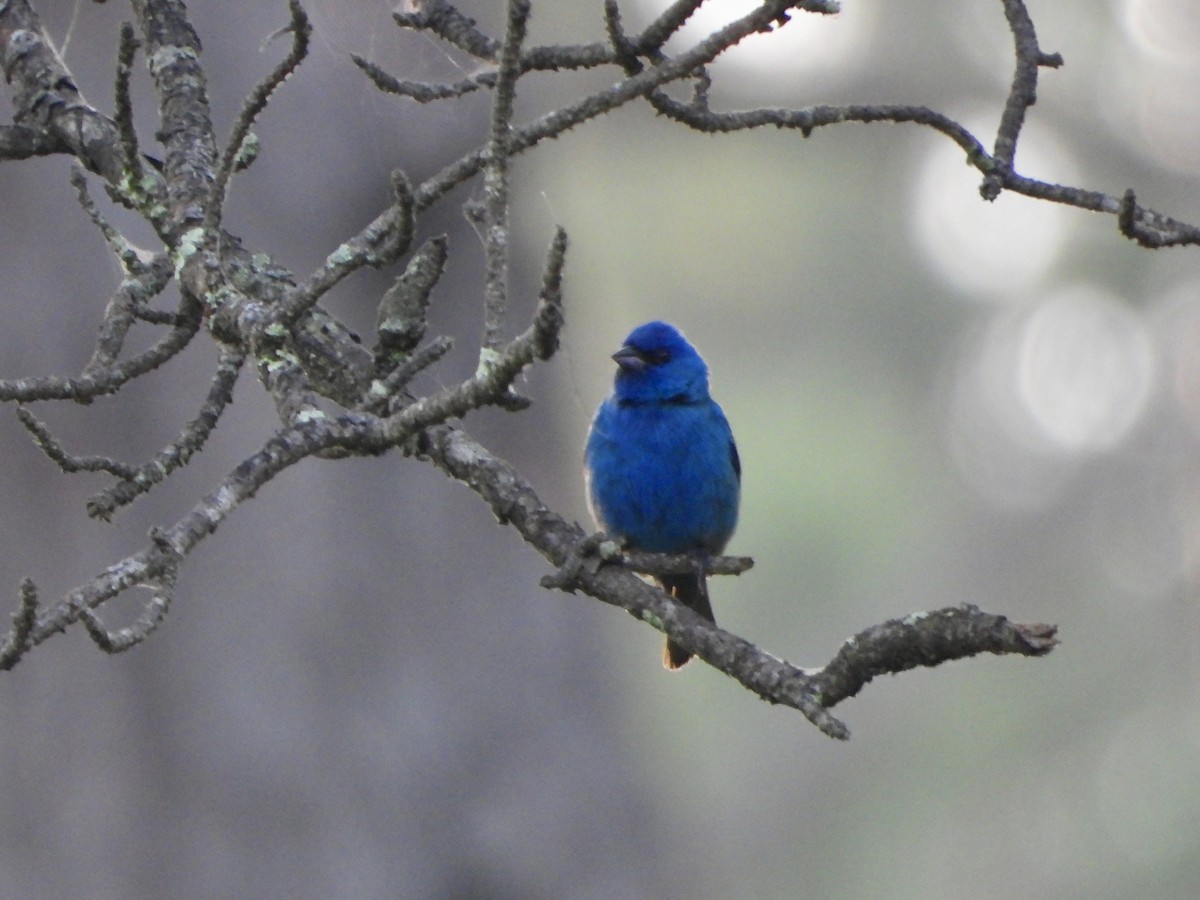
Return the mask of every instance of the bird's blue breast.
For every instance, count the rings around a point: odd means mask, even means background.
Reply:
[[[623,403],[611,397],[598,408],[584,453],[592,512],[607,532],[623,538],[631,547],[650,552],[678,553],[700,551],[719,554],[732,535],[737,521],[739,478],[731,430],[719,406],[711,399],[695,402]]]

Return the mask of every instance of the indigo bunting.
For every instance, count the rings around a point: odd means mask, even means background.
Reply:
[[[636,328],[612,358],[618,365],[612,394],[598,406],[586,443],[585,468],[589,507],[601,528],[630,548],[653,553],[696,554],[699,573],[659,576],[659,584],[673,597],[710,621],[715,621],[702,568],[706,557],[722,552],[736,527],[740,489],[740,462],[731,429],[719,405],[709,395],[707,366],[694,348],[673,325],[656,320]],[[668,639],[664,653],[664,667],[678,670],[692,655]]]

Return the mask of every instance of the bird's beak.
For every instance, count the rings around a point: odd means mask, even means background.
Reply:
[[[622,370],[632,372],[636,372],[642,370],[646,365],[646,360],[638,350],[631,346],[625,345],[610,357],[615,361]]]

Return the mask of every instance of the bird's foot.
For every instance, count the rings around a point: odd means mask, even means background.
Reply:
[[[542,587],[573,592],[580,573],[585,570],[591,573],[597,571],[602,564],[621,560],[623,556],[620,544],[602,531],[588,536],[579,542],[572,548],[563,564],[552,574],[543,577],[540,582]]]

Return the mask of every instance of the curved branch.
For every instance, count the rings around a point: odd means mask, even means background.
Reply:
[[[88,515],[107,521],[117,509],[132,502],[168,477],[172,472],[188,463],[193,455],[201,450],[231,400],[234,386],[240,374],[246,353],[242,348],[226,347],[222,351],[208,394],[196,418],[186,425],[177,439],[160,451],[154,459],[138,467],[127,467],[125,472],[114,472],[121,480],[87,502]]]
[[[291,20],[287,29],[293,36],[292,46],[288,54],[262,82],[257,85],[245,102],[222,155],[208,198],[205,222],[206,229],[220,225],[229,180],[236,168],[242,167],[243,156],[252,125],[263,111],[273,93],[298,67],[307,55],[313,27],[298,0],[289,0]]]
[[[854,696],[874,678],[883,674],[893,674],[919,667],[929,667],[983,653],[1043,656],[1058,644],[1056,626],[1047,624],[1024,625],[1011,622],[1004,616],[988,614],[970,603],[886,621],[863,630],[846,641],[831,661],[824,668],[809,673],[813,685],[828,707]]]
[[[595,598],[621,608],[667,634],[674,641],[768,701],[796,708],[825,734],[842,740],[850,736],[847,726],[829,712],[830,707],[855,694],[876,675],[973,656],[983,652],[1043,656],[1056,644],[1053,626],[1017,626],[968,606],[919,614],[869,628],[847,642],[827,667],[811,673],[798,668],[711,623],[620,565],[578,566],[570,584],[552,583],[566,590],[578,589]],[[500,521],[511,525],[554,566],[563,568],[586,537],[581,528],[550,511],[519,472],[453,426],[443,425],[423,431],[416,442],[416,452],[480,495]]]
[[[151,597],[139,617],[130,625],[120,629],[112,630],[105,628],[99,617],[92,609],[84,608],[79,611],[79,616],[92,640],[104,652],[110,654],[121,653],[146,640],[157,628],[165,618],[174,596],[177,577],[177,566],[167,565],[154,583],[143,585],[152,591]]]
[[[68,453],[54,437],[47,426],[39,420],[24,406],[18,406],[16,412],[18,419],[31,435],[38,448],[65,473],[90,472],[104,472],[123,479],[132,478],[136,470],[131,466],[120,463],[110,458],[101,456],[78,456]]]
[[[96,397],[115,393],[126,383],[163,365],[186,347],[201,326],[199,316],[185,318],[153,346],[142,352],[102,371],[86,372],[75,379],[55,376],[21,378],[0,380],[0,401],[28,402],[50,400],[71,400],[79,402],[88,402]]]

